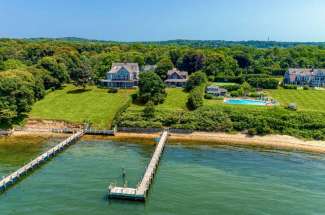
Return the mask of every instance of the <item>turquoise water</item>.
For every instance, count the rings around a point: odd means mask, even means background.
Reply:
[[[141,176],[153,150],[153,146],[128,143],[120,143],[108,141],[83,141],[74,145],[47,164],[43,166],[0,197],[0,215],[6,215],[13,214],[17,215],[24,214],[42,215],[51,214],[76,214],[81,215],[96,214],[185,214],[325,214],[325,160],[323,156],[289,152],[261,151],[228,147],[167,145],[150,192],[148,201],[144,203],[106,200],[106,189],[110,182],[122,183],[121,176],[121,168],[126,167],[128,182],[130,186],[136,185]]]
[[[267,105],[267,103],[262,101],[257,100],[243,99],[227,99],[229,100],[225,100],[224,103],[228,104],[241,105],[254,105],[263,106]]]

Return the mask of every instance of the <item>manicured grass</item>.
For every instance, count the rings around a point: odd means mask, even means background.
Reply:
[[[209,106],[220,105],[224,105],[224,104],[223,100],[211,99],[204,99],[204,105]]]
[[[129,97],[135,90],[119,90],[118,93],[107,93],[107,89],[102,89],[92,86],[87,87],[86,91],[80,90],[72,85],[68,85],[61,90],[57,90],[48,94],[45,98],[39,101],[34,105],[30,114],[30,118],[43,119],[62,120],[77,123],[81,123],[85,120],[90,120],[95,128],[109,128],[117,110],[124,104],[126,103]]]
[[[273,90],[269,90],[267,91],[270,96],[278,101],[281,105],[286,107],[289,103],[296,103],[298,107],[298,110],[318,111],[322,111],[325,112],[325,91],[323,90],[294,90],[284,89],[280,88],[282,89]]]
[[[168,88],[167,91],[167,97],[164,103],[158,106],[159,109],[171,109],[175,110],[180,109],[187,109],[186,105],[188,97],[188,93],[186,92],[184,92],[184,90],[180,88]]]
[[[185,110],[187,109],[186,104],[188,96],[188,92],[184,92],[184,90],[180,88],[166,88],[167,96],[163,104],[159,104],[156,108],[157,109],[163,110],[164,109],[181,110]],[[130,108],[130,109],[135,110],[141,110],[145,107],[143,105],[133,104],[132,104]]]

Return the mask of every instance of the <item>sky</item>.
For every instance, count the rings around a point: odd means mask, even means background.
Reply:
[[[325,41],[325,0],[0,0],[0,37],[13,38],[50,37],[79,37],[91,39],[122,41],[152,41],[178,39],[209,40],[230,40],[234,41],[249,40],[294,41],[300,42],[313,41]]]

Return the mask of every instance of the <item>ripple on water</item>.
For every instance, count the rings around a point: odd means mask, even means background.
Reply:
[[[83,141],[74,145],[38,170],[0,197],[0,207],[1,215],[12,214],[95,214],[205,214],[325,214],[325,207],[323,203],[325,196],[325,162],[324,157],[300,153],[269,151],[261,151],[228,147],[221,147],[201,146],[197,147],[180,145],[167,146],[158,169],[148,200],[145,204],[133,202],[115,201],[109,201],[105,199],[106,189],[110,182],[122,183],[121,174],[121,168],[126,167],[128,183],[134,187],[141,178],[153,150],[153,146],[107,141]],[[5,164],[0,163],[0,172],[7,168]]]

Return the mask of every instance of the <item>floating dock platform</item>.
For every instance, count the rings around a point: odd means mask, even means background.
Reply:
[[[84,135],[84,131],[79,131],[58,144],[54,147],[50,149],[36,158],[19,169],[11,174],[3,178],[0,182],[0,192],[4,192],[8,187],[13,185],[18,182],[20,178],[43,163],[50,158],[55,156],[56,154],[64,149],[68,146],[75,142],[77,140]]]
[[[168,137],[168,132],[166,129],[162,134],[147,168],[146,169],[145,173],[141,181],[137,187],[136,188],[122,187],[118,187],[111,185],[109,186],[108,191],[108,197],[111,198],[134,200],[145,201],[146,197],[152,181],[154,177],[155,172],[157,168],[166,142]]]

